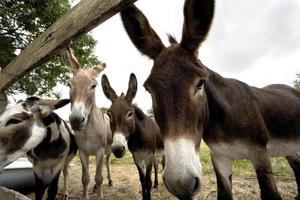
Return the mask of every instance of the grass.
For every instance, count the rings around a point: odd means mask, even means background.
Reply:
[[[137,171],[133,161],[131,153],[128,151],[122,159],[118,159],[113,156],[111,158],[111,169],[114,186],[110,187],[107,186],[106,171],[105,166],[103,170],[103,178],[104,176],[103,189],[104,199],[124,200],[131,199],[136,200],[141,198],[141,188]],[[260,194],[258,185],[252,164],[247,160],[237,160],[233,162],[233,176],[232,180],[233,184],[233,193],[234,199],[241,200],[258,200]],[[277,158],[272,159],[273,173],[280,192],[284,200],[292,200],[297,192],[296,186],[292,171],[284,158]],[[194,200],[216,200],[216,179],[211,161],[209,149],[205,143],[201,143],[200,153],[203,172],[203,183],[201,191]],[[70,177],[69,190],[71,195],[70,200],[76,199],[80,199],[82,190],[81,177],[81,168],[79,156],[77,156],[72,162],[70,168]],[[152,200],[176,200],[165,188],[161,178],[162,168],[160,165],[159,172],[159,186],[158,191],[152,193]],[[96,195],[92,193],[92,189],[94,182],[95,166],[95,157],[90,157],[90,177],[89,192],[91,200],[95,200],[97,199]],[[62,188],[62,178],[61,176],[60,183],[60,188]],[[30,197],[34,196],[32,193]]]
[[[293,175],[292,169],[290,168],[286,159],[281,157],[277,157],[279,158],[272,158],[272,162],[273,176],[284,177],[292,177]],[[233,173],[234,176],[254,176],[255,174],[254,168],[249,160],[235,160],[232,165]],[[208,146],[204,143],[202,143],[201,146],[200,150],[202,167],[203,167],[203,174],[206,175],[210,176],[214,176],[213,168],[211,160]]]
[[[277,158],[272,158],[273,176],[284,177],[292,177],[293,173],[287,162],[285,158],[279,157]],[[254,176],[255,174],[254,168],[249,160],[235,160],[233,163],[232,167],[234,176]],[[209,150],[208,146],[203,142],[202,141],[200,151],[203,174],[209,176],[214,176],[214,172]],[[117,158],[112,155],[111,158],[111,165],[134,165],[134,161],[133,160],[132,155],[128,150],[125,155],[122,159]],[[91,155],[90,159],[90,163],[91,165],[95,165],[95,157]],[[79,156],[78,155],[76,159],[79,163]]]

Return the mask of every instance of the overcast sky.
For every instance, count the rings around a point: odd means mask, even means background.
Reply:
[[[215,18],[209,36],[200,49],[199,57],[206,66],[226,77],[235,78],[254,86],[261,87],[274,83],[281,83],[292,85],[296,77],[296,73],[300,72],[300,0],[236,0],[224,1],[218,0],[216,3]],[[91,34],[97,41],[95,52],[99,59],[107,64],[107,68],[103,72],[98,79],[100,84],[101,77],[104,72],[107,75],[112,86],[116,91],[118,95],[122,92],[126,92],[130,73],[135,73],[137,77],[139,85],[137,95],[134,101],[145,111],[151,108],[151,97],[145,90],[142,85],[150,72],[153,62],[138,52],[129,39],[122,25],[119,14],[118,14],[93,30]],[[150,23],[166,45],[168,45],[167,40],[166,33],[171,33],[180,41],[183,19],[183,6],[184,0],[139,0],[136,4],[144,13],[147,17]],[[97,105],[101,107],[110,107],[110,102],[105,98],[99,83],[96,92]],[[68,93],[65,93],[65,97],[68,97]]]

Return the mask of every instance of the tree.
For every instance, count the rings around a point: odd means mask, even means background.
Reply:
[[[5,67],[16,55],[19,51],[23,49],[35,39],[39,34],[43,32],[71,7],[68,0],[0,0],[0,67]],[[59,56],[55,56],[51,60],[37,68],[22,78],[7,91],[11,94],[22,92],[26,93],[28,95],[45,95],[49,96],[53,95],[58,96],[60,95],[50,90],[59,83],[64,84],[69,78],[68,69],[61,64]],[[72,47],[75,55],[83,67],[99,64],[100,62],[92,52],[97,42],[89,35],[85,35],[73,44]]]
[[[300,74],[295,75],[297,76],[297,78],[294,82],[294,87],[298,90],[300,91]]]

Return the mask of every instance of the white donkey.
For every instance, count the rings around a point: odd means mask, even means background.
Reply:
[[[36,200],[41,200],[48,185],[45,185],[45,170],[49,169],[53,175],[48,190],[48,200],[55,199],[58,188],[58,181],[60,173],[63,169],[64,177],[64,189],[63,193],[67,196],[67,185],[68,165],[77,152],[77,147],[74,136],[67,124],[56,114],[52,111],[61,107],[69,103],[69,99],[55,100],[48,100],[35,97],[31,97],[24,101],[20,101],[14,106],[6,110],[0,118],[0,167],[3,168],[7,165],[26,153],[27,153],[29,159],[33,164],[33,169],[36,183],[35,192]]]
[[[82,69],[76,58],[73,54],[71,49],[67,47],[67,50],[62,53],[65,64],[73,71],[73,77],[69,80],[68,84],[70,88],[71,112],[70,117],[69,117],[71,126],[75,132],[75,137],[79,150],[80,158],[82,166],[83,199],[88,199],[89,169],[89,156],[94,155],[96,156],[96,161],[95,190],[99,199],[103,199],[101,186],[103,181],[102,169],[103,158],[106,152],[106,164],[109,184],[111,187],[112,183],[110,172],[110,159],[111,151],[112,135],[110,127],[109,118],[107,115],[102,113],[100,109],[96,106],[95,99],[95,89],[97,85],[96,76],[105,68],[105,64],[98,65],[90,69]]]

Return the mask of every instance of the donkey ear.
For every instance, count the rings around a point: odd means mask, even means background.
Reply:
[[[191,52],[197,52],[198,49],[200,45],[205,39],[208,34],[212,21],[214,14],[214,10],[215,4],[214,0],[187,0],[185,1],[184,10],[184,22],[182,35],[181,46]]]
[[[70,100],[68,99],[53,100],[51,99],[40,99],[40,100],[36,102],[36,103],[32,105],[31,110],[34,114],[40,116],[45,117],[51,114],[53,111],[54,110],[58,109],[70,103]]]
[[[71,72],[76,73],[80,68],[81,70],[81,67],[77,59],[74,55],[71,48],[69,47],[67,47],[67,49],[61,53],[63,62],[65,65],[69,67],[70,71],[73,71]]]
[[[165,46],[163,44],[159,37],[151,27],[147,19],[143,14],[136,6],[133,5],[128,7],[121,12],[121,16],[123,23],[124,26],[131,40],[139,51],[144,54],[153,59],[155,59],[159,54]]]
[[[94,75],[96,77],[97,76],[105,69],[106,65],[105,63],[101,63],[101,64],[94,66],[91,70],[92,75]]]
[[[126,95],[126,99],[128,99],[131,103],[134,98],[137,92],[137,81],[136,76],[132,73],[131,73],[129,82],[128,87],[127,93]]]
[[[65,106],[66,105],[70,103],[70,99],[61,99],[59,100],[55,100],[54,104],[53,105],[54,110],[57,109],[58,109]]]
[[[109,100],[114,101],[117,97],[116,93],[115,92],[112,87],[111,87],[107,77],[105,74],[102,77],[102,78],[101,82],[103,91],[105,95]]]
[[[47,99],[41,99],[34,104],[34,105],[41,106],[45,106],[50,108],[54,110],[57,109],[58,109],[68,104],[69,102],[70,104],[70,99],[61,99],[57,100]]]

